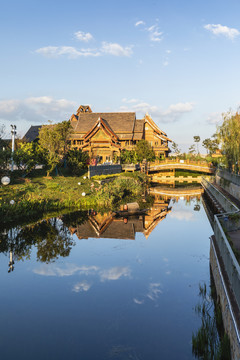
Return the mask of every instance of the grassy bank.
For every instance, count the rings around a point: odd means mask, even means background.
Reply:
[[[140,200],[146,184],[146,178],[142,174],[123,173],[119,177],[113,178],[111,182],[101,185],[97,181],[88,179],[86,173],[78,177],[68,176],[44,177],[41,172],[36,173],[31,178],[23,179],[15,176],[9,185],[0,187],[0,216],[3,222],[11,221],[32,216],[42,216],[45,212],[58,211],[65,209],[83,209],[104,207],[109,208],[113,208],[123,201],[129,201],[136,198]]]

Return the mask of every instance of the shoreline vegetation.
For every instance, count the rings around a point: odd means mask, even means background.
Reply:
[[[68,169],[61,169],[60,175],[50,176],[46,176],[46,171],[39,169],[31,172],[28,177],[23,177],[22,171],[14,171],[11,175],[11,181],[9,185],[5,185],[0,186],[0,215],[3,224],[16,221],[27,221],[33,219],[39,219],[51,212],[83,210],[87,210],[92,208],[105,210],[117,210],[121,204],[133,201],[138,201],[141,208],[146,207],[146,201],[151,203],[151,196],[145,198],[146,190],[149,185],[149,177],[143,173],[137,172],[123,172],[119,174],[95,176],[88,180],[87,171],[83,170],[77,177],[68,172]],[[175,171],[175,177],[182,176],[198,176],[198,173],[184,171]]]
[[[110,182],[101,184],[98,178],[87,179],[87,172],[82,172],[81,176],[70,176],[66,173],[60,176],[44,176],[44,172],[40,170],[36,170],[32,172],[32,176],[27,178],[23,178],[16,172],[12,175],[10,184],[0,186],[0,216],[3,223],[12,222],[18,220],[31,220],[31,218],[39,218],[50,212],[69,210],[86,210],[92,208],[113,210],[118,208],[120,204],[136,200],[143,206],[142,200],[148,183],[148,179],[146,175],[139,173],[122,173],[117,176],[112,177]]]

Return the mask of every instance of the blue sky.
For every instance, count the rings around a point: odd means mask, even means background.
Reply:
[[[221,124],[221,114],[231,109],[236,112],[240,104],[240,93],[238,81],[240,74],[239,60],[240,56],[240,1],[202,0],[114,1],[99,1],[23,0],[2,0],[0,11],[0,37],[1,41],[0,74],[1,83],[0,98],[0,124],[4,124],[7,136],[10,130],[10,124],[16,124],[19,136],[24,135],[30,125],[45,124],[48,120],[59,121],[69,119],[81,104],[91,106],[94,112],[117,111],[135,111],[139,119],[148,112],[161,129],[185,151],[193,142],[193,136],[199,135],[202,140],[212,135],[216,129],[216,124]]]

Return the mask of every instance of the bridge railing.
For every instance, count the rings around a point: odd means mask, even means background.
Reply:
[[[197,166],[201,166],[210,168],[214,168],[214,166],[212,164],[205,161],[194,161],[187,159],[188,160],[184,160],[176,158],[177,159],[170,159],[160,160],[156,160],[153,162],[149,163],[151,167],[152,166],[167,164],[177,164],[175,163],[184,164],[193,165]]]

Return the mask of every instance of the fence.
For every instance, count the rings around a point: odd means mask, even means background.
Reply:
[[[99,175],[104,175],[121,173],[122,171],[122,166],[119,164],[115,164],[117,165],[99,165],[95,166],[91,165],[88,167],[88,177],[89,179],[94,176]]]
[[[210,182],[203,178],[202,179],[202,184],[204,188],[211,193],[224,209],[227,212],[224,214],[214,216],[214,232],[216,240],[222,259],[223,259],[224,267],[227,273],[230,284],[239,308],[240,310],[240,266],[230,245],[224,230],[223,229],[222,224],[224,224],[224,228],[229,231],[236,230],[232,227],[234,227],[234,221],[230,221],[229,218],[231,215],[239,213],[239,209],[216,188]]]
[[[221,224],[219,220],[222,215],[214,215],[214,232],[216,240],[222,259],[223,259],[224,267],[227,273],[231,288],[235,296],[235,299],[238,305],[239,310],[240,308],[240,267],[227,238],[225,234]]]
[[[240,186],[240,175],[234,174],[222,169],[218,169],[216,173],[216,175],[220,176],[220,177],[233,183],[236,185]]]
[[[236,206],[227,198],[215,187],[208,181],[203,177],[202,180],[202,186],[203,186],[205,190],[210,191],[210,192],[215,198],[226,212],[227,213],[237,212],[239,210],[237,206]]]

